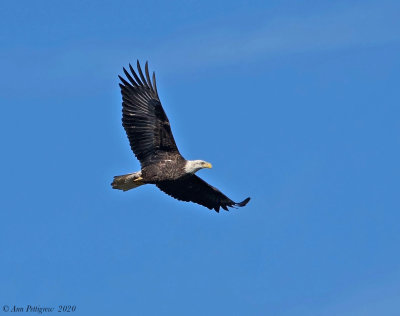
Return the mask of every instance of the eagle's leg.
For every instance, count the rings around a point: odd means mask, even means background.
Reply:
[[[139,177],[133,180],[135,182],[143,180],[143,179],[140,175]]]

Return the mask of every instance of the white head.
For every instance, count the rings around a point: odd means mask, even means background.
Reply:
[[[209,163],[205,161],[201,160],[187,160],[186,163],[185,168],[185,172],[188,173],[194,173],[201,169],[206,168],[212,168],[212,165]]]

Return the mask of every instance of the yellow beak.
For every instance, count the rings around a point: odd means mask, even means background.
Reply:
[[[210,163],[206,163],[204,166],[204,168],[212,168],[212,164]]]

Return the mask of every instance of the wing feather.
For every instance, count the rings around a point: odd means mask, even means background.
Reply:
[[[183,201],[196,203],[218,212],[221,207],[228,212],[228,207],[243,207],[249,202],[250,198],[246,198],[244,201],[237,203],[233,201],[217,189],[195,175],[192,174],[173,181],[165,181],[157,183],[156,185],[160,190],[176,199]]]
[[[145,79],[138,60],[137,64],[139,76],[136,73],[132,66],[129,63],[129,68],[131,74],[124,68],[123,70],[129,82],[119,75],[121,81],[120,85],[122,97],[122,124],[125,130],[129,140],[131,148],[143,167],[149,164],[160,155],[162,155],[166,152],[179,154],[170,126],[170,123],[160,102],[156,88],[155,76],[153,72],[153,83],[151,82],[148,69],[148,64],[146,61],[145,71],[147,79]]]
[[[158,97],[158,94],[156,82],[155,72],[153,72],[153,89],[155,92]]]
[[[147,86],[145,87],[149,88],[147,84],[140,65],[139,60],[137,60],[137,70],[138,68],[139,75],[144,86]]]
[[[148,87],[149,87],[151,90],[152,86],[149,74],[148,66],[148,62],[146,60],[145,67],[145,71],[147,82]]]
[[[136,82],[137,82],[137,86],[140,86],[138,85],[142,86],[142,84],[139,78],[131,65],[130,63],[129,66],[131,72],[135,78]]]
[[[136,87],[138,86],[136,82],[131,76],[128,71],[124,68],[123,69],[123,70],[126,76],[132,85]],[[120,79],[122,78],[119,75]]]

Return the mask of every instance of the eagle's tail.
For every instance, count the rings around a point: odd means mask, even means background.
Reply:
[[[111,184],[114,189],[117,189],[125,191],[138,187],[145,184],[141,176],[141,171],[133,173],[127,175],[115,176],[113,181]]]

